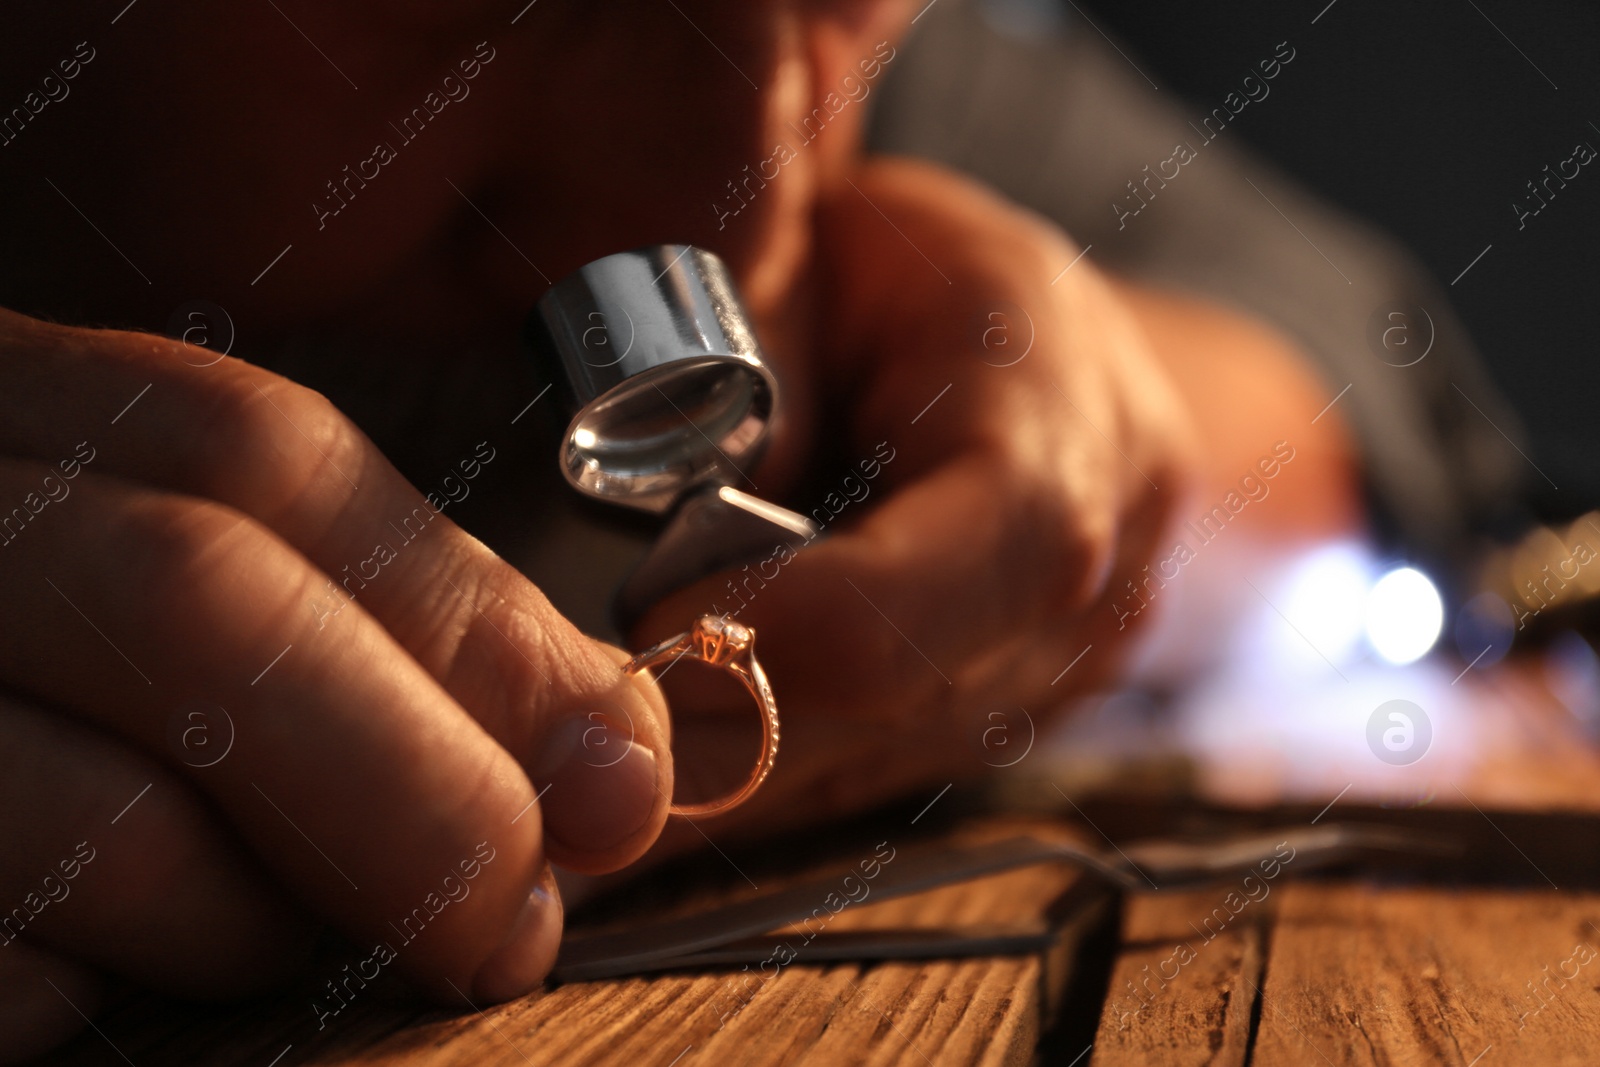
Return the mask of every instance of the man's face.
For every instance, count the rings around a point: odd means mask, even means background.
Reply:
[[[861,83],[858,62],[895,34],[904,4],[664,0],[604,6],[568,0],[313,4],[292,0],[221,6],[145,1],[118,12],[86,1],[56,5],[9,32],[0,48],[0,114],[13,116],[0,146],[0,216],[8,240],[0,274],[0,305],[69,320],[164,328],[173,309],[198,298],[225,305],[243,334],[265,340],[311,333],[349,335],[401,357],[441,358],[473,336],[504,339],[549,283],[597,255],[668,240],[705,245],[733,263],[759,316],[781,301],[806,250],[805,220],[820,178],[850,152],[865,108],[843,82]],[[799,120],[831,89],[851,103],[808,143]],[[751,180],[781,142],[795,151],[775,180]]]

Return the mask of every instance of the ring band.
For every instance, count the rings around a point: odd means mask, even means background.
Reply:
[[[670,814],[692,817],[719,814],[741,805],[757,791],[773,769],[780,737],[778,711],[767,676],[753,654],[755,630],[722,616],[706,615],[696,619],[690,630],[659,643],[635,656],[622,669],[630,675],[657,665],[689,657],[723,669],[738,678],[757,703],[761,711],[762,745],[759,760],[747,781],[734,792],[720,799],[696,804],[672,804]]]

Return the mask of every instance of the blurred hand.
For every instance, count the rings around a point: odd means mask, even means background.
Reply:
[[[967,181],[930,166],[887,159],[867,164],[822,198],[815,271],[820,280],[811,390],[840,423],[822,429],[847,462],[892,454],[864,501],[847,505],[837,523],[769,581],[746,582],[749,571],[716,577],[670,599],[636,630],[637,642],[655,641],[698,613],[729,610],[758,631],[757,652],[771,677],[783,715],[783,743],[775,773],[759,797],[719,826],[763,828],[836,814],[892,796],[911,785],[973,775],[1020,752],[1028,735],[1023,709],[1040,728],[1049,709],[1115,673],[1135,626],[1122,626],[1111,599],[1152,557],[1193,473],[1186,412],[1120,294],[1059,230]],[[677,689],[670,680],[685,790],[700,771],[724,784],[753,760],[753,710],[733,687]],[[1005,722],[1014,749],[986,751],[985,730]],[[854,480],[832,489],[832,509],[863,483],[858,468]]]
[[[502,1000],[536,986],[553,962],[563,917],[546,862],[592,873],[613,870],[640,856],[662,829],[673,784],[665,706],[652,683],[619,672],[624,654],[578,634],[528,582],[439,511],[450,501],[410,486],[359,431],[319,395],[236,360],[155,336],[59,327],[0,310],[0,675],[0,1046],[13,1056],[39,1050],[93,1009],[95,972],[110,971],[183,996],[226,996],[266,984],[301,959],[317,922],[331,923],[366,951],[387,943],[391,965],[442,999]],[[494,457],[488,442],[459,465],[464,479]]]

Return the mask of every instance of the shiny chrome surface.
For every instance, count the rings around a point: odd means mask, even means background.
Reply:
[[[537,305],[529,324],[530,341],[544,371],[554,379],[568,418],[559,456],[564,475],[574,487],[595,498],[658,513],[666,513],[688,488],[709,484],[738,485],[765,446],[776,399],[776,382],[767,368],[725,265],[714,254],[689,246],[667,244],[616,254],[591,262],[554,286]]]

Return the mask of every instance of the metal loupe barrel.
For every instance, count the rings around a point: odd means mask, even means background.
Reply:
[[[620,253],[591,262],[556,284],[539,302],[529,322],[529,339],[542,370],[553,378],[569,419],[560,448],[560,465],[569,483],[591,497],[658,513],[668,511],[687,489],[710,484],[734,484],[761,457],[776,402],[776,381],[766,366],[726,266],[712,253],[687,245],[664,245]]]

